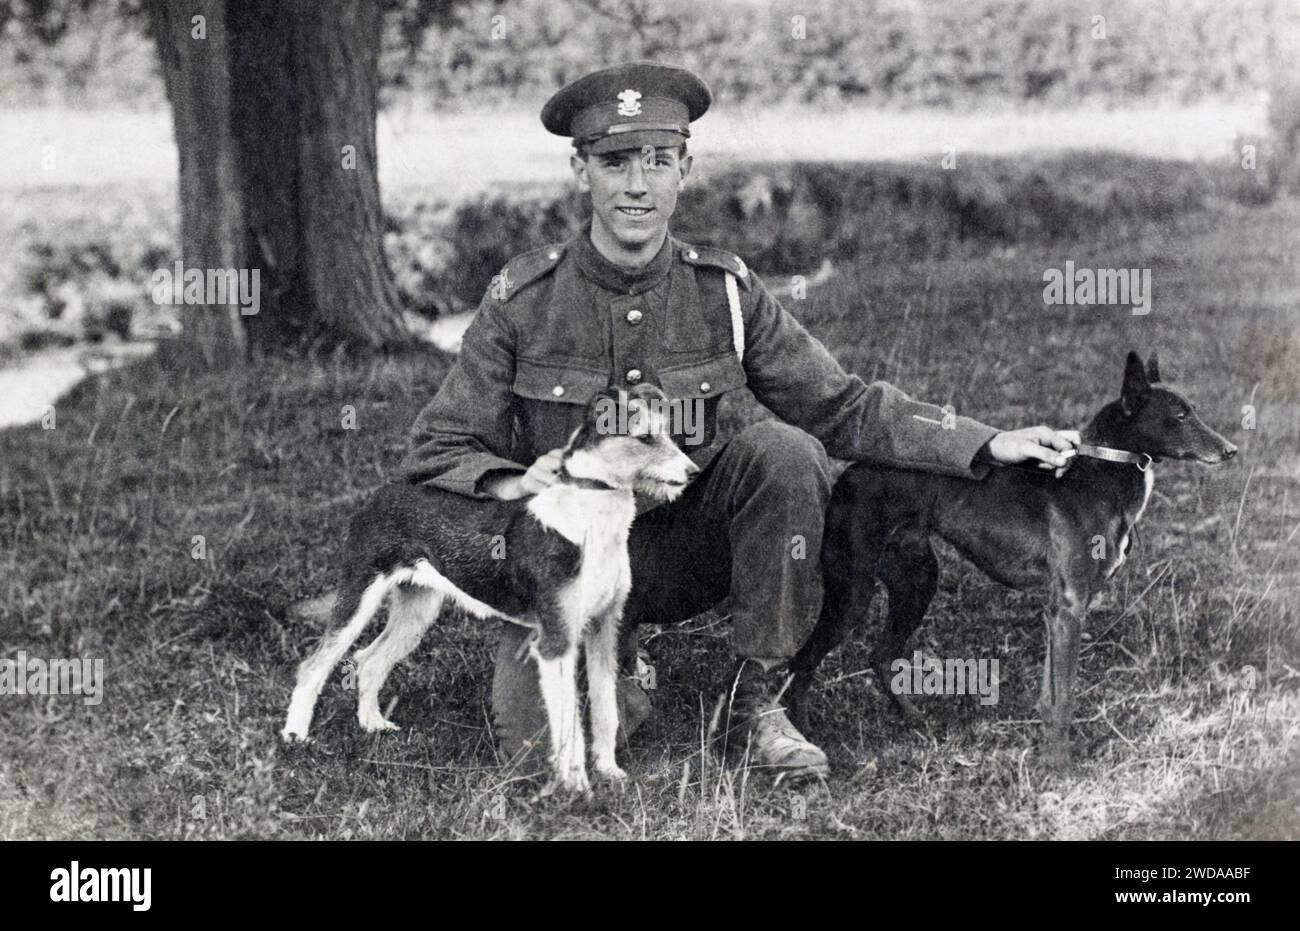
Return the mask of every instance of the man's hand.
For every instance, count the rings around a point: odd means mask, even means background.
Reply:
[[[1064,466],[1075,453],[1074,447],[1080,442],[1079,432],[1072,430],[1060,431],[1042,425],[999,433],[992,438],[987,445],[989,457],[997,463],[1012,464],[1033,461],[1037,461],[1040,468],[1053,469]]]
[[[558,471],[561,464],[562,449],[553,449],[540,457],[521,475],[510,474],[487,480],[483,483],[482,490],[501,500],[513,500],[537,493],[554,483],[558,477]]]

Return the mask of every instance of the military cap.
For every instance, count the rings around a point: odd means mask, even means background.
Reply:
[[[635,61],[606,68],[577,79],[554,94],[541,110],[542,123],[548,131],[557,135],[572,137],[575,147],[587,146],[593,154],[645,146],[668,147],[680,145],[690,136],[689,123],[699,118],[712,102],[710,91],[701,79],[687,69],[649,61]]]

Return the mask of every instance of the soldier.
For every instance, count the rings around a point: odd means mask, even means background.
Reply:
[[[496,275],[465,335],[461,354],[437,394],[416,419],[404,477],[474,497],[510,499],[534,493],[554,481],[559,452],[593,394],[610,385],[656,384],[674,401],[674,438],[703,471],[677,502],[644,511],[634,524],[630,544],[633,585],[625,616],[625,632],[642,622],[680,622],[729,597],[735,667],[719,687],[726,700],[721,729],[731,745],[748,746],[753,763],[779,771],[820,774],[827,769],[826,755],[793,726],[779,702],[788,664],[817,622],[822,596],[819,556],[832,475],[827,455],[980,479],[994,462],[1061,465],[1071,435],[1040,426],[1006,433],[913,399],[886,383],[868,384],[843,370],[733,253],[679,242],[667,226],[691,170],[690,126],[712,103],[707,87],[687,69],[636,61],[589,74],[558,91],[541,110],[544,128],[573,140],[572,169],[580,191],[591,194],[592,222],[569,241],[522,254]],[[504,749],[513,750],[542,723],[535,673],[520,648],[525,631],[503,624],[493,704]],[[745,386],[778,418],[750,426],[725,443],[715,440],[718,399]],[[635,722],[637,693],[624,685],[620,701],[628,731]]]

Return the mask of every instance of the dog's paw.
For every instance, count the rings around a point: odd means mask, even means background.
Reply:
[[[774,774],[772,784],[774,788],[784,785],[788,787],[803,785],[816,780],[824,785],[830,774],[829,764],[818,764],[816,765],[790,770],[785,770]]]
[[[287,726],[280,732],[282,742],[287,745],[304,745],[310,743],[311,739],[304,733],[299,733],[299,731]]]
[[[1042,766],[1050,772],[1057,774],[1064,774],[1072,769],[1072,760],[1069,747],[1048,743],[1040,749],[1040,758]]]
[[[580,764],[569,766],[557,767],[551,781],[548,785],[552,793],[544,791],[544,795],[558,793],[570,796],[585,796],[590,794],[591,786],[585,766]]]
[[[375,712],[370,714],[362,713],[358,717],[361,728],[368,733],[378,733],[388,731],[398,731],[402,728]]]
[[[602,764],[597,763],[595,767],[598,780],[620,791],[624,790],[629,780],[628,773],[614,763]]]
[[[592,793],[590,784],[584,772],[582,779],[561,779],[557,777],[553,777],[545,784],[536,797],[538,800],[561,799],[569,801],[592,798]]]

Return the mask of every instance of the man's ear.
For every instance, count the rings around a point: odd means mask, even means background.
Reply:
[[[680,177],[679,180],[679,191],[684,187],[693,165],[693,154],[688,153],[685,157],[680,160],[678,168]]]
[[[1130,351],[1127,358],[1120,400],[1125,414],[1131,414],[1141,393],[1149,387],[1149,381],[1141,358],[1135,351]]]
[[[1147,362],[1147,374],[1149,382],[1156,383],[1161,381],[1157,353],[1153,350]]]
[[[579,191],[583,193],[588,193],[591,187],[588,172],[588,164],[586,160],[581,157],[576,153],[570,155],[570,166],[575,178]]]

